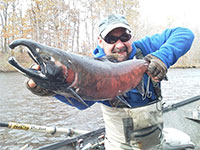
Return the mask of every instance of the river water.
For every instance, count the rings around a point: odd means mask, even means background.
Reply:
[[[45,126],[53,126],[71,128],[86,130],[92,130],[100,128],[104,125],[99,104],[96,104],[86,110],[80,111],[75,108],[69,106],[53,98],[49,98],[39,97],[34,95],[27,90],[24,84],[25,77],[18,73],[0,73],[0,122],[16,122],[32,124],[40,125]],[[163,81],[162,86],[163,100],[167,102],[175,102],[190,98],[200,94],[200,69],[169,69],[168,74],[169,81]],[[52,143],[62,141],[68,137],[64,134],[60,134],[54,135],[43,133],[34,132],[3,128],[0,128],[0,150],[15,150],[19,149],[28,143],[29,147],[28,146],[27,150],[31,150],[44,145]]]

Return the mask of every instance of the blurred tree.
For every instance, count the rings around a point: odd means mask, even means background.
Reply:
[[[11,2],[11,0],[2,0],[0,3],[0,9],[1,13],[0,11],[1,25],[1,46],[2,52],[7,52],[8,50],[7,46],[8,42],[8,38],[9,36],[7,32],[9,27],[9,24],[8,20],[9,16],[9,11],[8,13],[9,6]]]
[[[171,17],[167,18],[168,22],[165,26],[153,26],[147,22],[140,19],[141,17],[139,12],[140,4],[139,0],[81,0],[77,1],[69,0],[28,0],[26,9],[23,8],[24,4],[19,0],[0,0],[0,7],[0,51],[4,52],[8,52],[8,44],[13,40],[19,38],[28,38],[50,46],[56,47],[70,51],[78,52],[89,53],[96,47],[97,43],[98,29],[98,25],[100,21],[106,16],[110,14],[120,14],[125,16],[129,22],[133,31],[134,36],[136,40],[146,35],[150,35],[161,31],[167,27],[173,26],[175,18]],[[188,62],[189,58],[193,57],[194,62],[199,62],[200,58],[196,57],[199,55],[198,46],[192,46],[197,48],[188,54],[183,58],[182,62]],[[195,31],[198,35],[195,37],[199,38],[199,33],[196,29]],[[190,59],[191,65],[192,63]]]

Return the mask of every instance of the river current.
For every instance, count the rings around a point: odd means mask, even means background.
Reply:
[[[26,78],[19,73],[15,72],[16,73],[0,73],[0,122],[15,122],[32,124],[44,126],[55,126],[59,127],[72,128],[91,131],[100,128],[104,125],[100,108],[99,104],[96,104],[86,110],[81,111],[77,109],[67,105],[51,97],[49,98],[41,97],[34,95],[26,89],[24,82]],[[190,98],[200,94],[200,69],[193,68],[191,69],[169,69],[168,74],[168,81],[162,81],[162,89],[163,101],[168,102],[175,102]],[[0,150],[17,150],[27,144],[30,146],[25,150],[31,150],[47,144],[51,144],[57,142],[67,139],[67,135],[63,134],[52,135],[50,134],[27,131],[12,129],[4,128],[0,127]]]

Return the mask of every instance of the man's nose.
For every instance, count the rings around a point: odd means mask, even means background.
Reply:
[[[123,48],[124,47],[124,43],[120,40],[119,40],[115,43],[115,47],[119,49]]]

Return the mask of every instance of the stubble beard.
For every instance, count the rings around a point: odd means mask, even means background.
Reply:
[[[126,46],[121,49],[115,48],[112,50],[112,52],[115,56],[116,55],[117,55],[117,59],[119,62],[127,60],[130,54],[129,55],[128,48]]]

